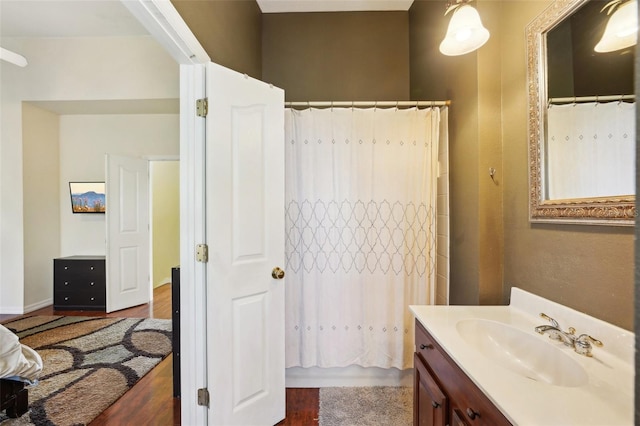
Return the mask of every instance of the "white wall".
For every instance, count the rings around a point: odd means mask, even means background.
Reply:
[[[150,37],[110,37],[106,38],[67,38],[45,39],[29,38],[19,39],[3,38],[3,47],[18,52],[27,58],[29,65],[25,68],[19,68],[1,61],[0,70],[0,239],[0,313],[23,313],[26,299],[32,299],[24,295],[24,236],[22,180],[22,101],[153,99],[179,98],[179,65]],[[113,130],[126,133],[126,129]]]
[[[132,115],[60,115],[60,202],[61,256],[82,255],[105,255],[105,216],[97,214],[72,214],[70,205],[68,185],[69,181],[105,181],[105,154],[115,154],[136,157],[142,157],[150,155],[179,155],[179,114],[134,114]]]

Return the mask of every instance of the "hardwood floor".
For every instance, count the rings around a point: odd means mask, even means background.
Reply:
[[[116,402],[90,423],[90,426],[117,425],[151,425],[158,426],[181,425],[180,414],[180,398],[173,398],[172,355],[170,355],[147,374]],[[171,319],[171,285],[164,285],[154,290],[154,299],[151,303],[108,314],[103,312],[85,311],[54,311],[52,305],[30,313],[27,315],[56,315],[109,317],[154,318]],[[319,400],[319,389],[286,389],[286,419],[280,422],[277,426],[305,426],[318,424]],[[19,315],[0,315],[0,322],[21,316]]]

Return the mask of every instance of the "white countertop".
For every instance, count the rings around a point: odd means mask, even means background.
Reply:
[[[512,288],[510,306],[410,306],[410,310],[448,354],[514,425],[551,425],[555,426],[574,425],[598,425],[603,426],[632,425],[634,421],[634,351],[635,337],[633,333],[517,288]],[[504,367],[482,354],[463,339],[456,329],[457,321],[476,318],[501,322],[525,332],[563,351],[583,367],[588,376],[587,384],[574,387],[559,386],[533,380]],[[573,349],[534,331],[534,327],[549,323],[538,315],[542,312],[557,320],[562,331],[574,326],[577,335],[586,333],[602,341],[605,346],[592,348],[593,358],[578,354]]]

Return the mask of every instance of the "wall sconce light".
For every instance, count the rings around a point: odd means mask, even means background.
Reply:
[[[489,32],[483,25],[477,10],[468,4],[472,0],[452,0],[453,4],[449,2],[445,16],[451,11],[453,12],[444,40],[441,43],[439,49],[442,54],[449,56],[453,56],[462,55],[473,51],[479,48],[486,43],[490,36]]]
[[[9,50],[0,47],[0,59],[18,66],[23,67],[27,66],[27,61],[25,57]]]
[[[624,0],[614,0],[606,4],[602,11],[608,8],[607,14],[611,15],[608,21],[602,38],[596,45],[594,50],[600,53],[616,51],[635,45],[637,43],[638,23],[637,0],[631,0],[624,2]]]

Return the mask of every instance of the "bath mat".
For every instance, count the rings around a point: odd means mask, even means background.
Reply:
[[[408,426],[412,425],[413,409],[413,388],[409,387],[329,387],[320,389],[319,426]]]

